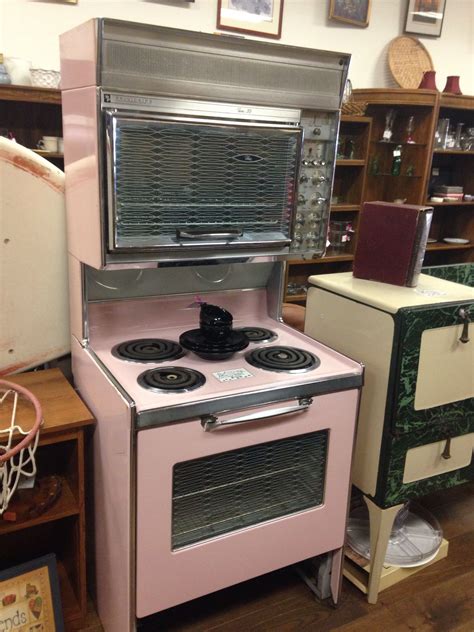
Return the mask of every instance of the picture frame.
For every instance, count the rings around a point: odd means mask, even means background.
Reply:
[[[371,0],[330,0],[329,19],[365,28],[369,25],[371,4]]]
[[[284,0],[218,0],[217,17],[217,28],[220,30],[231,31],[239,33],[275,39],[281,39]]]
[[[64,624],[61,605],[56,559],[55,554],[50,554],[10,568],[0,572],[0,629],[11,630],[26,630],[30,632],[64,632]]]
[[[442,30],[446,6],[446,0],[407,0],[407,9],[404,32],[413,34],[436,37],[440,37]]]

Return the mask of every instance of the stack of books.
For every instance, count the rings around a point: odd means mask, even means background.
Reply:
[[[453,186],[441,185],[436,187],[435,191],[433,192],[433,196],[441,198],[445,201],[462,201],[464,193],[462,186]]]

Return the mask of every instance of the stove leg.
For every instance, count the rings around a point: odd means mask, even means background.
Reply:
[[[343,549],[341,548],[322,555],[306,562],[295,566],[296,571],[314,594],[321,600],[331,598],[333,605],[337,605],[341,593],[342,575]]]
[[[374,605],[377,601],[381,575],[392,527],[396,516],[404,504],[400,504],[386,509],[381,508],[375,504],[368,498],[364,495],[364,500],[369,510],[370,532],[370,571],[368,585],[368,602]]]
[[[337,606],[341,595],[343,574],[344,548],[342,547],[332,552],[331,577],[331,598],[334,606]]]

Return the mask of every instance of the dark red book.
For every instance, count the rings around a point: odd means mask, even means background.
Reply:
[[[432,207],[381,202],[364,202],[359,221],[357,245],[354,260],[353,273],[355,277],[404,286],[415,287],[422,265],[433,212]]]

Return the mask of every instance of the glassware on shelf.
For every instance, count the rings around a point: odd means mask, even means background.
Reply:
[[[370,174],[373,175],[378,175],[380,171],[380,165],[379,158],[378,156],[374,156],[371,161],[370,166]]]
[[[435,149],[446,149],[447,147],[449,130],[450,118],[443,118],[439,119],[435,136]]]
[[[345,221],[330,221],[329,228],[329,234],[328,236],[332,253],[341,253],[345,252],[354,232],[351,222]]]
[[[355,155],[355,142],[352,138],[348,138],[346,142],[344,150],[346,159],[354,159]]]
[[[406,175],[412,177],[415,175],[415,167],[413,164],[409,164],[407,167],[406,171]]]
[[[385,118],[385,128],[381,140],[385,142],[390,142],[392,139],[394,122],[396,117],[396,113],[395,109],[391,108],[387,112]]]
[[[399,176],[401,172],[402,154],[402,145],[397,145],[393,151],[393,156],[391,170],[391,175],[395,176]]]
[[[464,123],[458,123],[456,127],[456,131],[454,141],[454,149],[459,150],[461,150],[462,146],[461,143],[462,133],[462,129],[464,125]]]
[[[406,132],[407,136],[406,141],[406,143],[410,144],[414,144],[415,142],[414,137],[413,139],[413,134],[415,127],[414,120],[414,116],[410,116],[408,120],[408,122]]]
[[[464,135],[463,136],[461,140],[462,148],[465,151],[473,151],[474,149],[474,127],[470,127],[466,129],[466,134]]]

